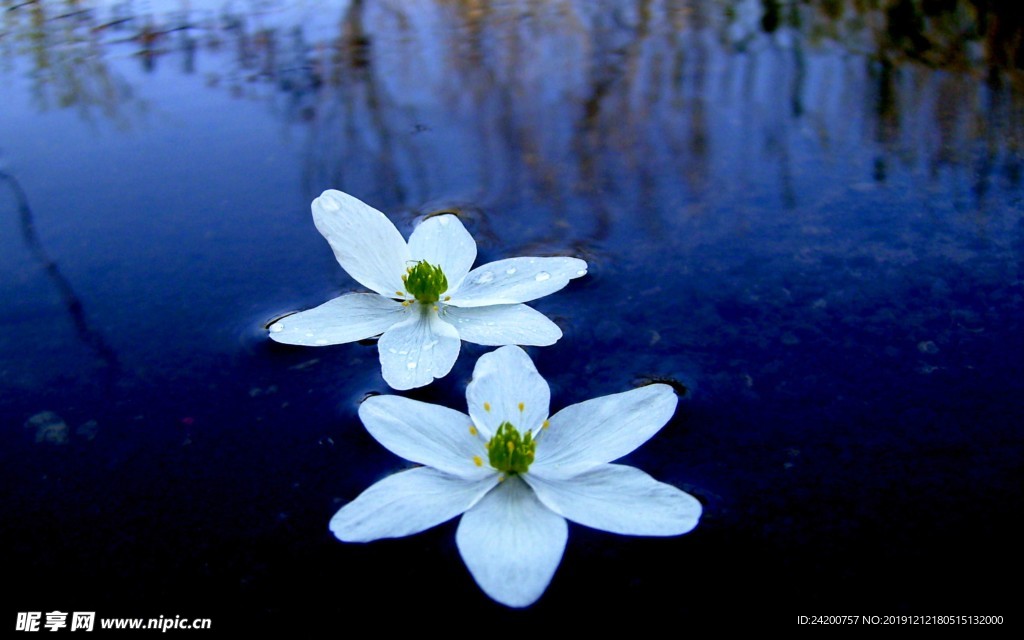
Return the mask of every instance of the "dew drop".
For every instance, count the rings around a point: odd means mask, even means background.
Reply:
[[[392,354],[398,354],[398,351],[394,348],[389,348],[388,351]]]
[[[425,350],[429,350],[431,349],[436,345],[438,341],[437,340],[433,340],[423,345],[422,349]]]
[[[494,277],[493,273],[485,272],[478,277],[475,282],[478,284],[485,284],[493,281]]]
[[[577,276],[581,276],[586,275],[587,271],[586,269],[580,269],[582,270],[578,270],[576,273]]]
[[[278,323],[273,324],[269,329],[271,332],[276,333],[283,331],[285,327],[282,323],[278,322]]]
[[[447,226],[450,222],[450,216],[448,215],[442,215],[438,217],[439,221],[439,223],[443,226]]]
[[[511,267],[507,269],[505,273],[508,275],[512,275],[516,273],[517,269],[515,267]]]
[[[411,370],[416,368],[418,363],[414,361],[408,361],[406,367]]]
[[[542,271],[536,274],[535,279],[538,282],[542,282],[550,279],[551,275],[547,272]]]

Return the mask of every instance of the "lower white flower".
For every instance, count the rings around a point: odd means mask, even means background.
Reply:
[[[358,282],[376,293],[349,293],[309,310],[287,316],[269,326],[270,337],[277,342],[315,347],[352,342],[379,335],[378,349],[384,379],[392,388],[404,390],[423,386],[449,373],[457,358],[463,340],[489,346],[518,345],[549,346],[563,335],[557,324],[524,303],[563,289],[570,280],[587,274],[587,262],[572,257],[526,257],[501,260],[471,270],[477,254],[476,243],[456,215],[444,214],[425,219],[412,233],[408,242],[382,212],[341,191],[327,190],[311,204],[315,225],[330,245],[340,265]]]
[[[423,466],[394,474],[373,485],[333,516],[330,530],[342,541],[361,542],[412,535],[463,514],[455,538],[461,555],[478,585],[494,600],[512,607],[527,607],[543,594],[560,562],[567,540],[567,519],[589,527],[627,535],[672,536],[688,532],[697,525],[702,509],[696,498],[633,467],[608,463],[633,451],[660,430],[674,414],[677,399],[670,385],[656,384],[579,403],[548,417],[550,390],[525,352],[518,347],[507,346],[480,357],[466,392],[470,414],[397,396],[374,396],[361,403],[359,415],[370,434],[393,453]]]

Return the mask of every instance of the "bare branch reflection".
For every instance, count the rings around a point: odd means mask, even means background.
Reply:
[[[936,181],[948,169],[970,177],[973,184],[962,198],[964,207],[982,208],[992,180],[1018,181],[1024,90],[1020,68],[1024,43],[1021,9],[981,0],[952,0],[948,2],[817,0],[795,3],[776,0],[633,0],[628,2],[437,0],[416,3],[358,0],[319,7],[315,22],[287,2],[224,3],[219,10],[191,9],[188,2],[162,14],[148,5],[5,1],[0,49],[6,68],[31,76],[38,109],[75,108],[84,117],[126,121],[129,106],[143,107],[123,70],[124,53],[149,73],[172,66],[187,75],[206,68],[208,85],[242,99],[262,101],[305,134],[304,190],[310,198],[327,186],[351,190],[392,210],[420,209],[427,202],[464,203],[490,213],[494,202],[511,211],[529,207],[548,221],[534,237],[543,245],[545,232],[582,245],[600,243],[614,224],[636,221],[650,234],[664,233],[680,212],[698,213],[711,194],[724,203],[763,188],[785,209],[800,207],[803,193],[798,150],[809,139],[826,152],[853,141],[871,149],[875,159],[866,176],[847,176],[848,183],[888,183],[895,169],[923,167]]]
[[[16,178],[7,172],[0,171],[0,182],[6,185],[13,196],[17,206],[22,237],[31,254],[44,269],[48,277],[59,293],[80,341],[94,352],[106,367],[111,380],[117,376],[120,366],[118,356],[102,335],[89,324],[81,299],[70,283],[61,271],[59,266],[48,254],[42,244],[37,233],[33,215],[27,196]]]

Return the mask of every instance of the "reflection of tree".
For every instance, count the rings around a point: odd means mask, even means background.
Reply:
[[[42,2],[6,3],[3,28],[6,37],[0,38],[0,55],[13,60],[15,56],[27,58],[32,68],[30,74],[36,106],[41,110],[73,108],[86,120],[100,117],[123,125],[127,123],[123,108],[133,97],[132,87],[112,70],[106,59],[104,25],[96,23],[93,12],[74,0],[66,2]]]
[[[878,150],[874,166],[874,179],[885,181],[894,163],[923,166],[935,177],[943,167],[973,168],[995,174],[994,165],[1001,161],[1010,163],[1001,172],[1012,176],[1018,153],[1014,136],[1004,135],[1005,145],[993,142],[1003,128],[1018,129],[1022,107],[1019,70],[1015,67],[1024,43],[1024,25],[1014,19],[1021,9],[984,2],[930,2],[919,0],[885,0],[867,8],[862,3],[840,0],[813,0],[803,3],[781,3],[776,0],[749,0],[734,3],[733,7],[746,7],[746,13],[734,9],[729,35],[751,55],[764,55],[765,45],[757,51],[758,38],[749,33],[762,30],[775,34],[770,39],[760,38],[761,43],[778,42],[780,34],[786,36],[787,47],[798,53],[809,44],[822,50],[838,45],[860,58],[867,73],[853,72],[844,82],[861,89],[850,93],[868,97],[868,129]],[[802,76],[806,73],[806,52],[794,61],[794,70]],[[976,195],[985,192],[980,182],[973,189]],[[736,26],[746,14],[745,28]],[[779,9],[786,7],[792,12],[788,17]],[[993,102],[1002,106],[992,110]]]
[[[745,172],[747,164],[771,162],[781,204],[796,207],[801,190],[794,149],[807,125],[819,135],[818,144],[827,149],[837,136],[855,134],[854,123],[863,118],[871,145],[878,149],[875,177],[884,181],[893,162],[972,169],[984,176],[1015,174],[1017,152],[995,133],[1003,125],[1019,127],[1020,93],[999,91],[999,123],[988,120],[995,104],[981,98],[995,57],[978,56],[972,42],[1005,51],[1007,38],[997,47],[974,3],[887,2],[876,7],[844,1],[793,3],[756,0],[715,5],[646,0],[613,4],[609,10],[578,2],[529,3],[442,0],[417,7],[355,3],[349,11],[337,50],[362,53],[320,58],[330,82],[318,90],[310,191],[331,184],[377,194],[394,203],[417,204],[437,196],[436,190],[471,185],[472,201],[551,202],[551,227],[563,226],[594,241],[617,219],[636,218],[656,234],[660,212],[651,210],[653,202],[683,210],[713,190],[732,189],[758,178]],[[846,97],[837,105],[835,95],[874,97],[864,113]],[[564,211],[583,200],[588,211]],[[987,177],[972,189],[982,195]]]
[[[366,4],[360,0],[354,0],[342,18],[338,38],[333,44],[329,56],[320,59],[329,91],[318,104],[316,118],[312,121],[310,163],[307,172],[311,193],[317,191],[316,185],[339,185],[354,184],[358,180],[375,194],[390,202],[404,202],[406,198],[406,180],[410,177],[399,169],[398,163],[412,161],[412,168],[416,167],[414,150],[402,143],[407,136],[399,135],[411,125],[400,127],[389,121],[399,111],[397,106],[371,65],[373,40],[364,27]]]
[[[444,0],[417,3],[353,0],[336,17],[320,15],[315,23],[294,17],[284,2],[226,3],[219,12],[133,13],[131,3],[104,11],[83,2],[50,3],[5,1],[0,52],[29,64],[40,107],[75,106],[87,117],[120,118],[134,92],[114,71],[110,51],[128,46],[144,69],[157,69],[164,55],[180,55],[183,73],[216,67],[208,82],[241,97],[268,101],[282,117],[308,131],[306,188],[310,195],[327,186],[351,189],[388,207],[454,198],[477,203],[550,203],[550,227],[570,228],[583,237],[601,238],[615,220],[630,216],[657,233],[659,217],[650,202],[684,210],[713,191],[742,189],[755,178],[747,168],[768,159],[782,204],[795,206],[800,191],[794,149],[802,130],[811,129],[824,149],[863,119],[862,134],[876,151],[875,178],[884,182],[896,164],[919,164],[935,174],[947,167],[968,168],[979,176],[971,192],[982,198],[990,179],[1017,175],[1023,89],[1017,68],[1024,46],[1019,9],[989,0],[881,0],[867,4],[858,0],[730,0],[719,3],[654,0],[620,2]],[[869,104],[858,107],[838,96],[868,96]],[[217,64],[198,65],[203,57],[219,57]]]

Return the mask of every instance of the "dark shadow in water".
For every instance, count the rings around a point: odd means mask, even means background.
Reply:
[[[48,254],[42,244],[36,231],[34,217],[25,192],[16,178],[5,171],[0,171],[0,183],[6,184],[14,196],[17,206],[22,235],[26,245],[34,258],[42,265],[47,275],[58,291],[80,341],[92,350],[103,363],[110,374],[109,380],[113,380],[119,375],[120,367],[118,356],[101,334],[89,325],[81,300],[69,281],[62,273],[58,265]]]

